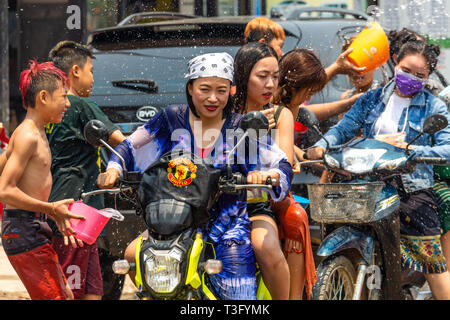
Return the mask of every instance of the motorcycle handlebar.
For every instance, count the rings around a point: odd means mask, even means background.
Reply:
[[[90,196],[101,194],[111,193],[112,194],[117,194],[121,192],[127,191],[131,191],[133,189],[129,187],[127,188],[123,188],[105,189],[100,189],[89,192],[86,192],[81,194],[81,198],[84,199]]]
[[[250,188],[253,189],[267,189],[272,190],[273,185],[255,184],[246,184],[242,185],[235,185],[235,189],[237,190]]]
[[[448,160],[446,158],[436,157],[416,157],[413,161],[416,163],[425,164],[429,164],[442,165],[449,164]]]

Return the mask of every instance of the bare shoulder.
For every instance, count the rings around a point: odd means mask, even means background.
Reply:
[[[36,127],[32,124],[24,120],[14,131],[11,137],[9,146],[11,146],[7,149],[11,152],[18,149],[31,151],[35,149],[38,143],[40,134]]]
[[[284,107],[281,111],[279,117],[277,126],[278,128],[282,128],[288,126],[288,128],[292,127],[293,125],[293,121],[294,121],[292,112],[286,107]]]

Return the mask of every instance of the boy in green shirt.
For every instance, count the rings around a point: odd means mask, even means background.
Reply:
[[[47,125],[47,133],[53,159],[51,169],[53,177],[53,187],[50,196],[51,201],[67,198],[80,199],[81,193],[97,189],[96,182],[99,171],[99,150],[88,143],[85,139],[83,133],[85,124],[94,118],[101,121],[108,127],[109,139],[108,143],[114,147],[125,139],[121,132],[89,97],[94,79],[92,61],[94,57],[90,48],[81,44],[71,41],[61,41],[49,52],[49,58],[55,65],[66,73],[70,81],[70,87],[68,91],[68,98],[71,104],[61,123]],[[102,279],[97,244],[89,245],[78,240],[78,246],[64,246],[59,232],[54,229],[53,245],[67,278],[76,299],[101,299],[103,292]],[[88,198],[85,203],[98,209],[104,209],[104,200],[101,195]]]

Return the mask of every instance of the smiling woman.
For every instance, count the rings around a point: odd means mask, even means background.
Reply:
[[[236,131],[243,115],[233,113],[230,97],[230,88],[233,77],[233,59],[228,53],[211,53],[195,57],[188,64],[186,95],[188,106],[180,105],[170,106],[162,110],[144,125],[140,127],[121,144],[115,150],[125,159],[127,170],[146,172],[156,163],[168,155],[175,155],[176,151],[183,150],[195,155],[195,159],[203,158],[222,173],[239,172],[248,177],[246,183],[264,184],[269,178],[274,178],[281,183],[272,190],[268,190],[275,200],[283,198],[290,185],[292,170],[283,153],[270,142],[266,143],[258,143],[257,158],[254,164],[246,152],[236,152],[226,134],[228,130]],[[223,264],[223,271],[208,277],[221,299],[256,299],[255,269],[253,252],[249,237],[250,224],[246,208],[246,194],[243,190],[232,194],[222,193],[215,197],[208,213],[208,224],[205,231],[209,242],[213,244],[216,256]],[[110,159],[106,173],[99,175],[99,187],[108,188],[113,184],[123,170],[121,162],[114,154]],[[189,187],[191,180],[184,186],[187,177],[194,179],[193,175],[188,174],[189,165],[184,162],[175,169],[171,167],[168,177],[169,181],[177,187]],[[125,257],[129,262],[135,262],[137,238],[126,248]],[[237,156],[237,161],[228,168],[223,161],[228,153]],[[153,213],[148,205],[144,212],[147,217]],[[187,201],[174,199],[180,205],[184,205]],[[196,175],[195,181],[199,181],[199,173],[189,170]],[[197,217],[194,222],[202,224]],[[129,274],[133,280],[135,274]],[[268,163],[263,164],[261,158]]]

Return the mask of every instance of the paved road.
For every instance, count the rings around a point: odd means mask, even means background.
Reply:
[[[11,265],[3,249],[0,241],[0,300],[31,300],[26,290]],[[127,274],[126,278],[123,291],[120,300],[133,300],[137,299],[135,293],[136,289]],[[424,293],[429,290],[429,289],[426,283],[425,286],[420,290]]]
[[[10,263],[0,242],[0,300],[31,300],[25,288]]]
[[[0,300],[31,300],[25,288],[10,263],[0,242]],[[135,293],[136,289],[128,276],[126,276],[125,284],[124,285],[124,289],[122,293],[121,300],[132,300],[136,299]]]

